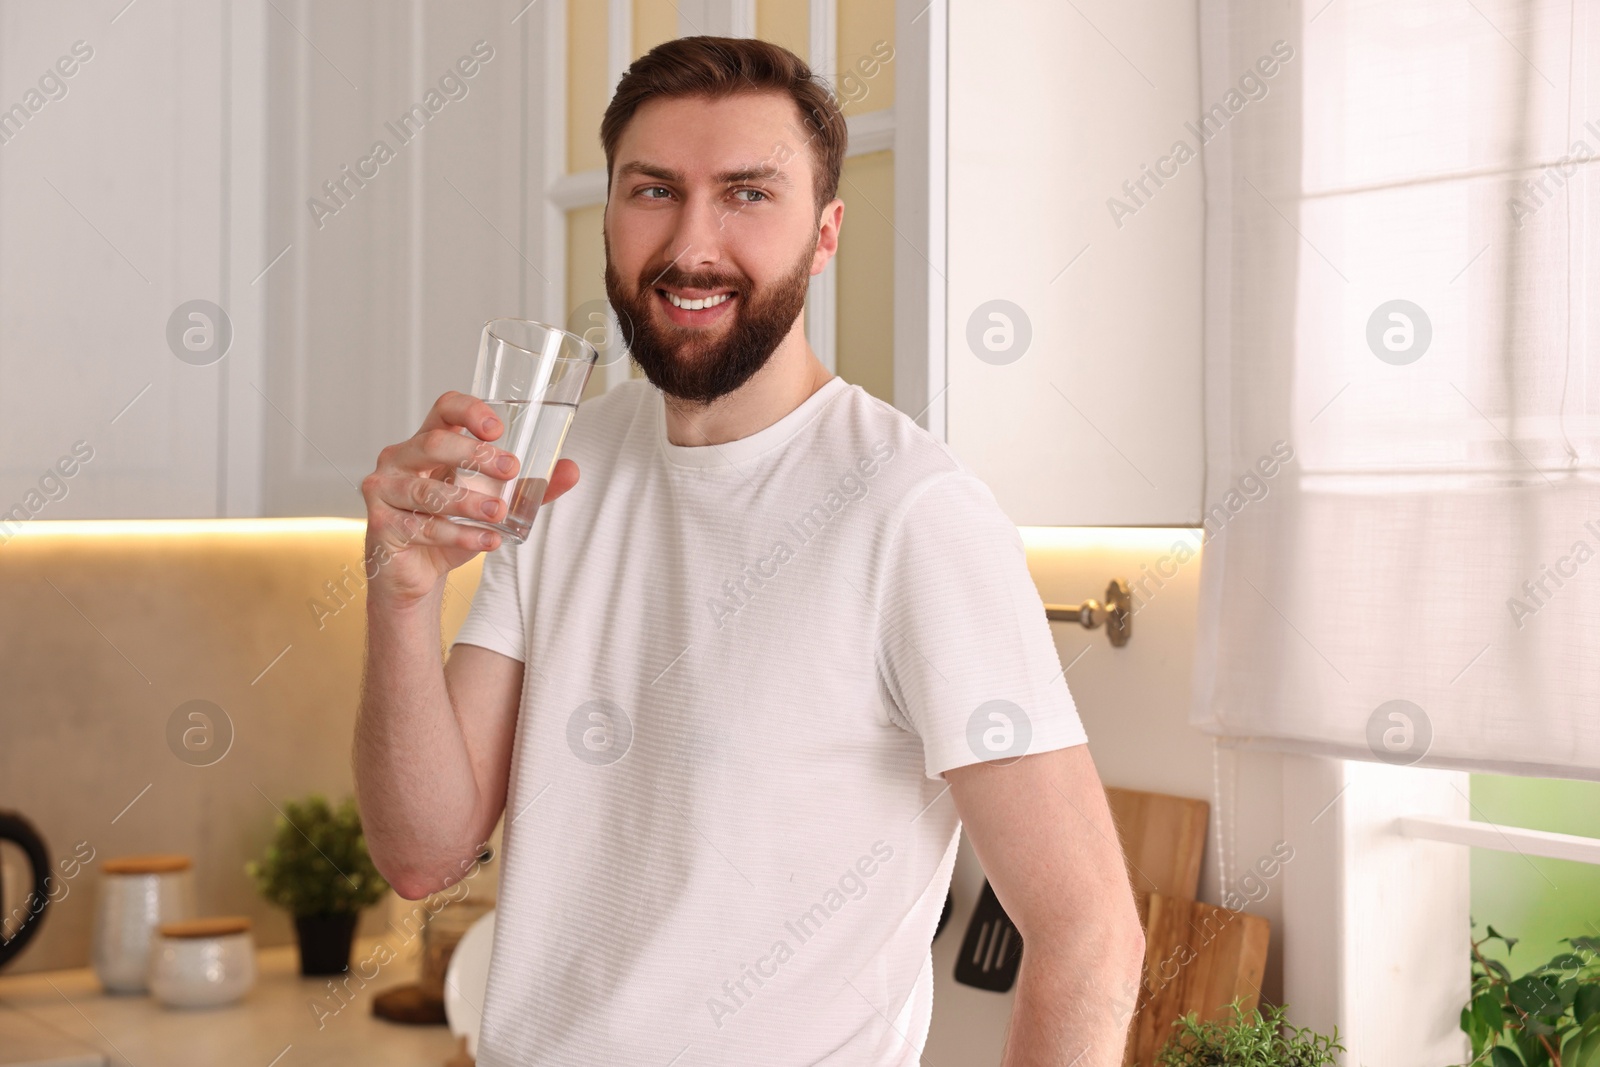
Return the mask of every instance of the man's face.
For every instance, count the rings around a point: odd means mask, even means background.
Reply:
[[[639,108],[618,142],[604,222],[607,295],[619,316],[629,348],[650,381],[666,394],[704,404],[736,389],[762,368],[785,337],[798,326],[811,275],[824,268],[830,251],[819,251],[811,154],[795,103],[783,94],[753,92],[713,101],[703,98],[652,100]],[[697,310],[673,305],[674,295],[681,301],[708,300],[709,305]]]

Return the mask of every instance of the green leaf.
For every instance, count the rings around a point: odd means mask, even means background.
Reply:
[[[1470,1002],[1462,1007],[1459,1018],[1459,1029],[1476,1042],[1478,1034],[1482,1027],[1482,1022],[1475,1012],[1475,1002]]]
[[[1549,1056],[1542,1042],[1535,1036],[1524,1030],[1515,1030],[1511,1032],[1517,1049],[1526,1067],[1540,1067],[1550,1062]]]
[[[1493,1048],[1490,1061],[1493,1067],[1524,1067],[1523,1060],[1507,1045],[1498,1045]]]
[[[1562,1067],[1600,1067],[1600,1025],[1586,1024],[1569,1036],[1562,1049]]]
[[[1485,964],[1490,970],[1504,982],[1510,982],[1512,979],[1509,971],[1501,961],[1489,957],[1485,957]]]
[[[1527,975],[1511,983],[1508,993],[1511,1004],[1522,1011],[1532,1015],[1546,1015],[1559,1013],[1561,1009],[1561,999],[1554,988],[1547,980],[1537,976]]]
[[[1505,1026],[1505,1019],[1499,996],[1494,993],[1486,993],[1475,998],[1471,1005],[1471,1012],[1490,1033],[1499,1032]]]
[[[1563,1012],[1573,1006],[1575,1002],[1576,995],[1580,988],[1578,981],[1572,978],[1567,978],[1559,983],[1556,988]]]
[[[1590,1018],[1595,1017],[1600,1010],[1600,984],[1581,984],[1576,993],[1573,1004],[1573,1014],[1576,1021],[1580,1024],[1586,1023]]]
[[[1499,939],[1505,943],[1508,952],[1512,950],[1519,939],[1505,936],[1496,931],[1492,925],[1488,925],[1487,929],[1489,938]]]

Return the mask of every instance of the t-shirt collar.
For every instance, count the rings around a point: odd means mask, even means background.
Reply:
[[[664,400],[660,390],[652,386],[656,436],[663,456],[672,464],[685,467],[706,468],[739,464],[783,443],[814,418],[829,401],[847,387],[845,380],[835,374],[795,408],[772,424],[745,437],[724,443],[693,446],[675,444],[668,440],[665,427]]]

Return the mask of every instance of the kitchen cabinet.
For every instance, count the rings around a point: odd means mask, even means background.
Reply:
[[[0,12],[0,70],[41,73],[46,90],[14,78],[27,117],[0,122],[0,510],[35,519],[365,514],[358,487],[382,446],[412,434],[439,392],[470,386],[480,324],[497,315],[526,313],[547,289],[529,247],[524,65],[530,50],[526,29],[490,0],[445,6],[252,2],[196,10],[137,4],[111,15],[52,5],[17,5]],[[53,73],[77,45],[71,78]],[[78,446],[71,477],[58,473]]]
[[[470,388],[482,322],[508,314],[545,318],[548,291],[529,230],[527,197],[532,135],[521,128],[526,116],[528,30],[501,4],[478,1],[451,5],[304,5],[302,28],[316,49],[291,32],[270,34],[267,61],[272,117],[268,127],[266,228],[272,253],[288,248],[267,289],[259,514],[365,516],[359,485],[383,446],[412,435],[440,392]]]
[[[238,160],[249,149],[230,139],[230,117],[218,91],[236,57],[226,43],[247,27],[224,4],[195,9],[153,4],[114,15],[65,5],[8,5],[0,15],[0,69],[7,71],[0,110],[0,511],[36,519],[213,513],[228,464],[226,405],[229,390],[244,385],[226,364],[199,365],[176,358],[167,343],[167,324],[179,305],[196,298],[221,300],[218,285],[243,247],[229,248],[227,187],[217,180],[220,160]],[[253,328],[253,312],[239,309],[238,334]]]
[[[31,518],[364,515],[358,486],[382,446],[411,434],[438,393],[469,384],[480,323],[501,314],[563,319],[570,289],[564,204],[593,201],[598,172],[567,175],[567,4],[534,5],[515,21],[493,0],[447,5],[249,1],[192,12],[136,4],[111,16],[36,4],[0,13],[0,69],[48,75],[79,41],[94,53],[15,130],[0,123],[0,513],[20,505]],[[1140,4],[941,4],[896,0],[893,110],[856,133],[893,152],[894,269],[893,402],[956,450],[1019,525],[1196,524],[1202,512],[1202,152],[1174,153],[1198,114],[1196,13]],[[80,442],[94,454],[68,479],[50,473]],[[219,309],[193,319],[195,300]]]
[[[936,361],[896,404],[913,414],[932,399],[931,426],[992,490],[1018,525],[1177,525],[1198,523],[1201,513],[1203,434],[1201,410],[1203,162],[1173,159],[1175,141],[1197,139],[1185,126],[1199,113],[1197,11],[1143,3],[1041,4],[1004,0],[997,3],[949,5],[947,84],[941,86],[948,111],[942,361]],[[913,248],[896,258],[897,272],[928,274]]]

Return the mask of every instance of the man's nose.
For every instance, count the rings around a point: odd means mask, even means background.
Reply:
[[[675,257],[674,264],[678,270],[689,271],[719,264],[722,243],[726,236],[725,221],[726,212],[718,201],[707,195],[691,194],[678,214],[676,226],[673,233],[672,253]]]

